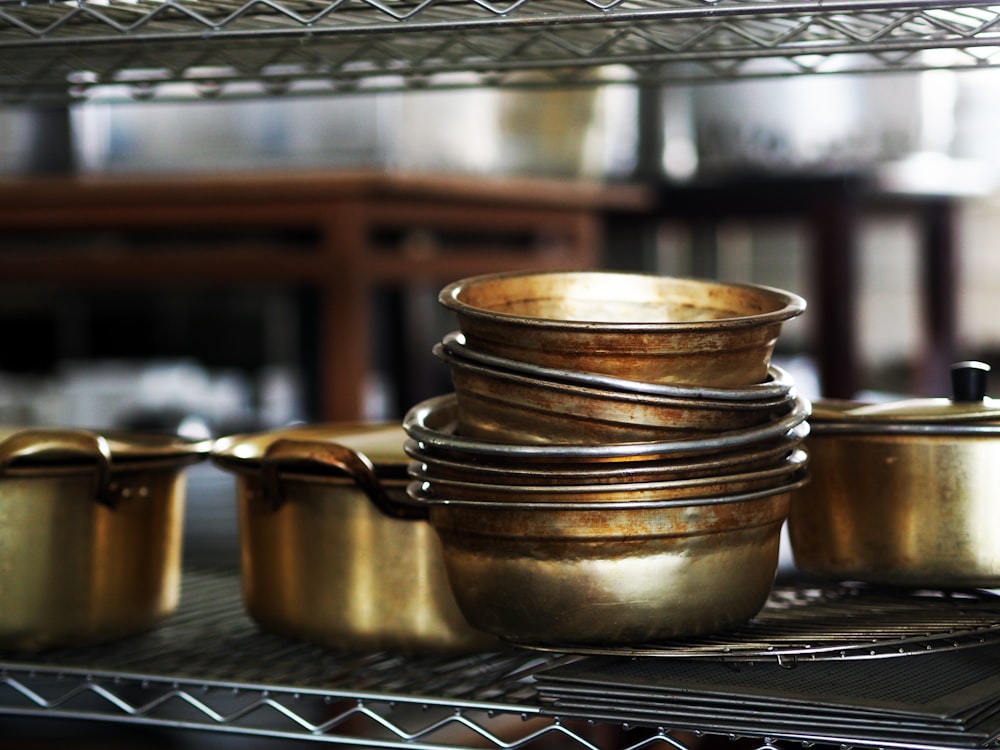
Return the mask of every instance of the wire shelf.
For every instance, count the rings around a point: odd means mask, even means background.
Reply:
[[[56,649],[35,654],[0,653],[0,716],[34,716],[314,741],[353,746],[436,750],[471,747],[510,750],[554,746],[595,750],[605,742],[616,750],[664,747],[685,750],[680,740],[666,732],[605,726],[542,715],[531,677],[537,670],[571,662],[573,656],[541,655],[520,650],[464,655],[348,654],[260,631],[244,611],[238,575],[230,571],[186,570],[180,609],[155,631],[96,647]]]
[[[833,2],[714,0],[74,0],[70,2],[4,0],[0,5],[0,94],[4,100],[117,97],[231,97],[482,86],[539,87],[681,82],[810,74],[976,68],[996,66],[1000,49],[1000,7],[989,4],[887,0],[840,0]]]
[[[35,654],[0,653],[0,716],[41,716],[200,730],[351,745],[422,750],[475,747],[520,750],[534,748],[687,750],[694,728],[664,725],[664,717],[644,722],[603,721],[553,708],[538,691],[539,678],[593,657],[587,655],[519,649],[463,655],[348,654],[261,631],[244,611],[238,572],[186,569],[180,608],[172,617],[151,632],[96,647],[55,649]],[[977,630],[976,644],[990,647],[1000,614],[1000,597],[972,592],[954,594],[881,592],[839,586],[821,587],[777,587],[761,615],[748,625],[743,638],[698,639],[620,653],[622,665],[639,655],[714,657],[721,662],[748,656],[766,663],[788,648],[822,652],[834,641],[842,653],[873,618],[881,621],[883,647],[905,639],[915,664],[928,657],[914,655],[966,648],[955,640]],[[771,738],[748,736],[773,750]]]

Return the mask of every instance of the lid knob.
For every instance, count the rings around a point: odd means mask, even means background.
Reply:
[[[986,396],[988,377],[991,369],[988,364],[976,361],[962,361],[951,365],[952,401],[959,403],[965,403],[982,402]]]

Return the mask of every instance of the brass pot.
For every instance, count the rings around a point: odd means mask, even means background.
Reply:
[[[605,374],[547,367],[527,362],[495,356],[476,350],[468,345],[464,335],[459,331],[453,331],[444,335],[440,343],[441,350],[449,356],[441,357],[447,361],[452,358],[497,370],[510,372],[537,380],[571,384],[615,392],[625,392],[684,400],[715,400],[729,402],[758,402],[779,399],[788,395],[794,387],[794,381],[790,373],[772,363],[769,367],[766,380],[738,387],[711,387],[704,384],[680,384],[632,380]]]
[[[339,649],[357,651],[456,652],[496,648],[496,640],[472,628],[458,609],[448,584],[438,540],[422,511],[409,509],[406,492],[408,459],[402,448],[405,436],[399,424],[347,424],[306,426],[255,434],[230,436],[216,442],[212,461],[235,475],[238,493],[243,594],[248,612],[262,628]]]
[[[531,485],[443,478],[415,463],[410,465],[410,475],[419,482],[422,496],[429,499],[444,498],[455,500],[480,500],[501,503],[639,503],[652,501],[687,500],[735,495],[769,489],[786,484],[796,475],[803,475],[808,461],[805,452],[797,449],[780,462],[768,468],[729,474],[710,475],[694,478],[662,479],[654,481],[636,481],[564,484],[542,483]]]
[[[862,404],[843,402],[817,402],[807,443],[813,482],[795,493],[789,520],[789,539],[797,567],[821,577],[896,585],[960,588],[1000,586],[1000,555],[996,552],[1000,530],[1000,505],[997,501],[997,488],[1000,484],[1000,403],[984,397],[984,385],[971,388],[959,386],[956,399],[922,399],[886,404]],[[956,379],[981,378],[985,368],[961,363],[955,368]]]
[[[91,645],[151,629],[176,608],[179,593],[185,489],[184,467],[207,456],[208,445],[165,436],[114,433],[102,434],[80,429],[7,429],[0,432],[0,647],[19,650]]]
[[[413,406],[403,418],[403,426],[419,454],[428,458],[441,458],[465,462],[479,462],[498,467],[538,467],[554,464],[574,468],[614,462],[651,462],[656,464],[724,456],[745,452],[753,452],[776,441],[786,440],[792,432],[805,423],[811,410],[810,402],[799,395],[794,398],[787,414],[763,425],[691,437],[651,441],[635,441],[586,444],[508,442],[481,439],[462,435],[457,428],[458,418],[457,398],[453,392],[425,400]]]
[[[734,284],[633,273],[586,271],[496,273],[453,282],[440,290],[439,302],[454,313],[469,348],[495,356],[566,370],[600,373],[637,381],[689,384],[711,387],[738,387],[762,382],[767,378],[771,355],[783,324],[805,311],[805,301],[795,294],[758,285]]]
[[[434,346],[434,353],[449,365],[458,405],[458,427],[463,435],[499,441],[591,444],[680,438],[756,426],[788,413],[792,407],[795,395],[789,393],[762,400],[689,398],[608,389],[533,377],[479,364],[450,355],[441,344]]]
[[[777,569],[781,527],[787,516],[790,491],[805,479],[801,478],[765,491],[698,500],[590,503],[528,503],[482,502],[426,496],[419,481],[410,485],[411,496],[428,508],[429,518],[441,540],[448,576],[460,607],[474,626],[502,638],[525,644],[589,644],[620,645],[720,631],[751,619],[767,601]]]
[[[808,422],[803,422],[777,438],[743,450],[707,454],[703,456],[651,461],[610,461],[579,465],[557,461],[552,463],[501,464],[495,465],[472,457],[467,460],[424,453],[416,440],[407,440],[403,447],[420,471],[438,478],[462,481],[502,483],[506,485],[547,485],[595,484],[631,482],[650,482],[707,477],[773,468],[784,463],[803,442],[809,431]]]

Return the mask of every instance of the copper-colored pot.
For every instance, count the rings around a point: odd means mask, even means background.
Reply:
[[[411,496],[428,507],[430,521],[440,537],[449,580],[462,610],[473,625],[500,637],[525,644],[590,644],[619,645],[720,631],[753,618],[767,599],[777,570],[780,530],[787,516],[790,492],[802,479],[762,492],[699,500],[622,503],[515,503],[466,501],[426,496],[418,482],[410,485]]]
[[[664,440],[616,442],[588,444],[536,443],[486,440],[463,435],[457,430],[458,412],[456,395],[452,393],[431,398],[414,405],[403,418],[403,426],[419,453],[426,457],[485,463],[497,467],[511,466],[516,467],[554,465],[577,468],[617,462],[667,464],[678,460],[701,459],[756,451],[760,448],[788,438],[791,432],[806,423],[811,408],[808,400],[798,395],[793,401],[787,414],[763,425],[697,436]]]
[[[807,457],[804,451],[796,450],[771,467],[736,473],[687,478],[616,482],[561,484],[539,482],[533,485],[443,478],[417,463],[411,464],[410,475],[419,482],[422,495],[427,499],[442,498],[457,500],[483,500],[502,503],[639,503],[721,497],[770,489],[787,484],[794,475],[801,475],[807,466]]]
[[[0,438],[0,648],[31,650],[59,646],[82,646],[112,640],[152,628],[173,611],[178,603],[185,491],[184,467],[207,456],[208,445],[170,437],[121,433],[100,434],[80,429],[7,429]]]
[[[558,461],[546,463],[506,463],[494,464],[471,457],[465,460],[454,456],[440,456],[423,452],[417,441],[409,440],[404,444],[404,449],[422,471],[438,478],[464,481],[502,483],[506,485],[556,485],[649,482],[707,477],[772,468],[784,463],[803,442],[809,431],[809,423],[803,422],[783,435],[743,450],[710,452],[703,456],[685,457],[655,461],[608,461],[578,465]]]
[[[865,404],[817,401],[808,444],[813,482],[795,493],[789,520],[789,538],[797,567],[821,577],[908,586],[967,587],[1000,587],[1000,554],[996,551],[1000,530],[1000,504],[996,493],[1000,483],[1000,404],[980,393],[970,399],[924,399],[888,404]]]
[[[771,356],[783,323],[805,311],[805,300],[794,294],[762,286],[665,277],[649,274],[585,271],[552,271],[491,274],[457,281],[446,286],[439,294],[441,304],[454,312],[469,347],[488,354],[560,369],[607,374],[645,382],[686,383],[712,387],[742,386],[765,381]]]
[[[794,396],[791,392],[758,400],[671,396],[613,389],[533,377],[481,364],[450,355],[441,344],[434,347],[435,354],[449,365],[458,405],[458,428],[465,436],[511,442],[545,442],[585,444],[669,439],[714,433],[760,425],[788,413],[793,406]]]
[[[234,474],[238,491],[243,591],[247,611],[263,628],[339,649],[356,651],[455,652],[496,648],[496,640],[470,626],[460,611],[449,588],[438,539],[421,511],[407,511],[407,457],[402,448],[405,436],[399,424],[315,425],[223,438],[214,445],[213,462]]]

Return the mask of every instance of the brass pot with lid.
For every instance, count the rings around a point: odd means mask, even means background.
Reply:
[[[151,629],[176,608],[179,599],[183,522],[186,488],[184,468],[207,457],[210,443],[189,441],[168,435],[94,431],[74,428],[0,428],[0,648],[18,650],[86,646]]]
[[[953,398],[912,399],[878,404],[814,401],[807,444],[812,481],[794,493],[788,523],[789,538],[796,565],[802,571],[823,577],[902,586],[997,587],[1000,581],[1000,402],[985,395],[989,366],[978,362],[960,362],[952,367]]]
[[[212,461],[235,475],[239,508],[243,594],[248,613],[264,629],[347,651],[458,652],[497,648],[497,641],[470,626],[459,610],[449,586],[439,542],[423,511],[412,510],[406,493],[409,459],[403,449],[406,435],[397,423],[347,423],[301,426],[222,438],[213,446]]]

